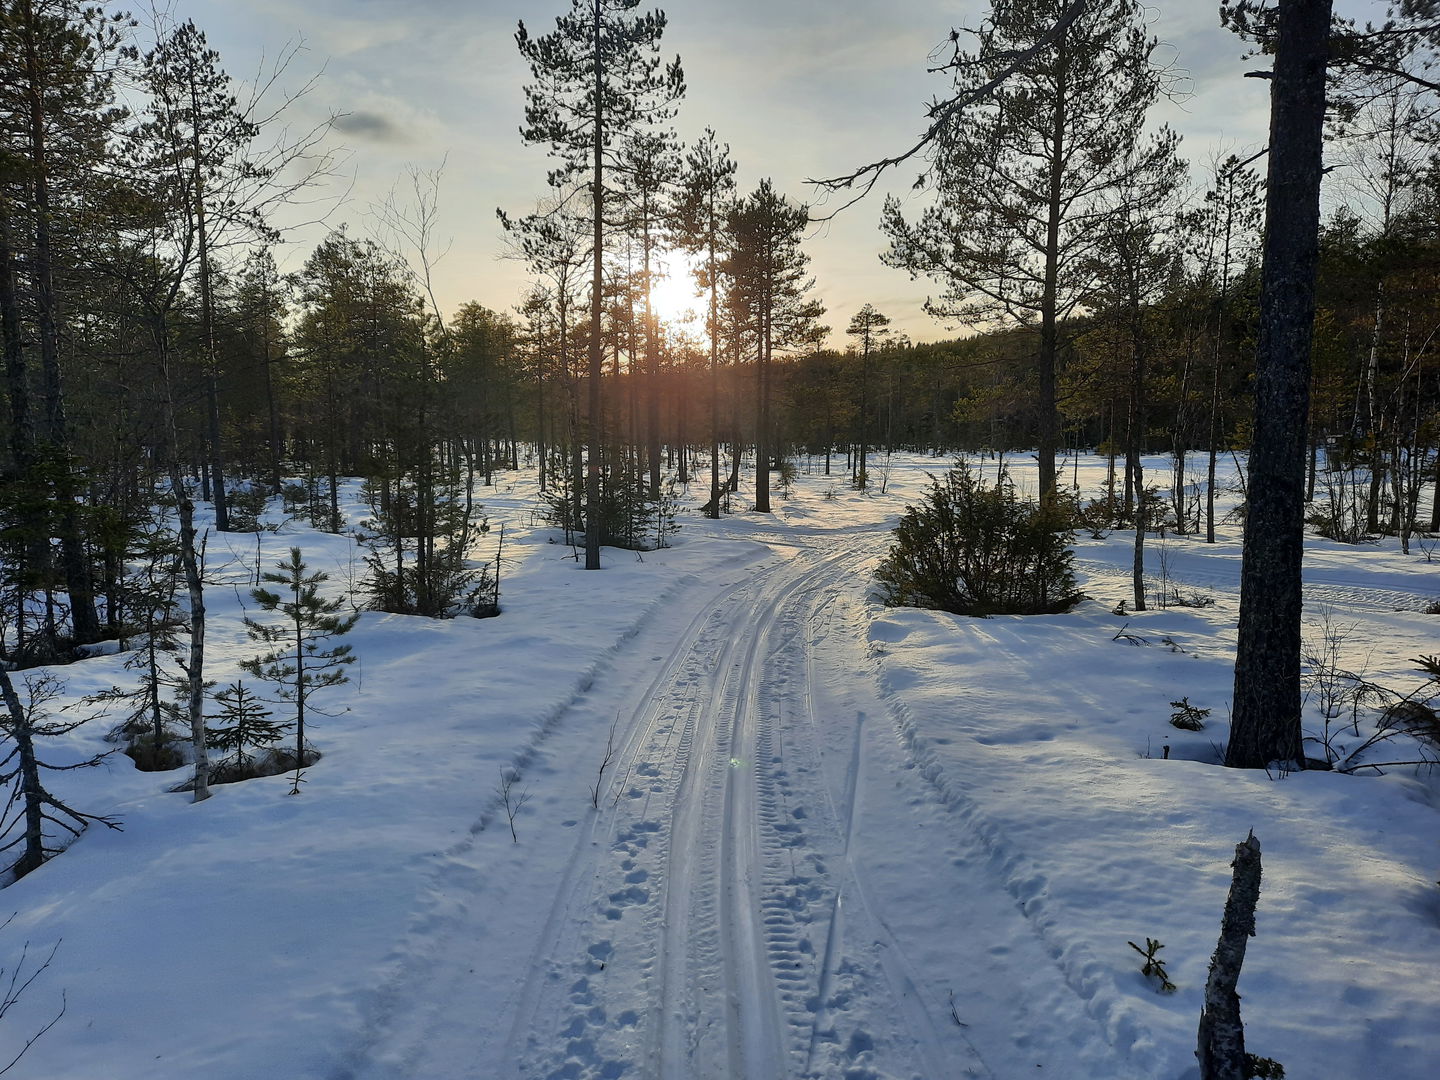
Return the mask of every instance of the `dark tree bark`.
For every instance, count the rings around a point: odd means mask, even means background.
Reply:
[[[594,91],[592,202],[592,272],[590,306],[590,333],[588,363],[588,441],[585,486],[585,569],[600,570],[601,524],[601,492],[600,459],[603,436],[603,417],[602,378],[604,342],[602,332],[603,292],[604,213],[605,203],[604,170],[605,121],[604,66],[601,44],[601,20],[597,3],[594,24]]]
[[[1330,0],[1281,0],[1272,88],[1272,109],[1255,394],[1255,414],[1250,462],[1232,722],[1225,762],[1230,767],[1261,768],[1277,760],[1303,768],[1300,672],[1301,579],[1304,516],[1305,440],[1309,402],[1310,358],[1314,316]]]
[[[1129,472],[1133,479],[1135,498],[1135,535],[1132,554],[1132,591],[1134,610],[1138,612],[1146,611],[1144,583],[1144,548],[1147,512],[1142,459],[1146,426],[1144,381],[1146,377],[1143,332],[1139,327],[1139,309],[1137,300],[1132,326],[1131,429],[1128,448],[1130,465]],[[1163,596],[1159,602],[1163,607],[1166,601]]]
[[[72,635],[78,644],[100,639],[100,625],[95,605],[79,515],[75,500],[68,426],[65,412],[59,356],[59,312],[54,280],[50,175],[51,164],[45,100],[47,73],[43,71],[37,34],[37,19],[29,2],[18,13],[24,53],[24,94],[28,115],[28,167],[34,219],[33,247],[30,257],[41,366],[44,441],[59,465],[55,494],[62,567],[71,606]]]

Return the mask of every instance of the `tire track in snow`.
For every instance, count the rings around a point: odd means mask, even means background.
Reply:
[[[827,788],[816,731],[830,720],[816,709],[811,639],[883,532],[858,530],[789,544],[795,557],[715,588],[698,612],[656,613],[588,675],[525,765],[541,779],[556,754],[595,753],[594,723],[624,709],[616,729],[618,756],[599,811],[528,817],[530,837],[477,853],[464,845],[435,876],[436,902],[453,905],[431,922],[418,916],[412,934],[433,936],[404,959],[389,985],[391,1009],[370,1011],[380,1024],[344,1076],[375,1080],[432,1075],[543,1080],[727,1080],[846,1076],[863,1080],[988,1074],[935,999],[933,970],[923,1004],[918,972],[874,901],[850,849],[861,817],[866,751],[885,727],[864,721],[847,747],[848,777],[838,798]],[[507,949],[486,938],[483,906],[535,891],[486,880],[496,854],[511,853],[510,872],[524,874],[526,844],[546,843],[564,865],[522,944]],[[476,1016],[466,995],[466,979],[484,978],[497,953],[506,957],[498,977],[515,979],[502,1009]],[[565,719],[571,710],[593,714],[588,726]]]
[[[696,970],[732,985],[720,927],[731,904],[715,868],[722,862],[722,835],[710,823],[724,816],[735,741],[733,722],[759,638],[754,632],[735,634],[768,593],[767,584],[781,569],[775,566],[761,571],[705,613],[699,630],[681,636],[672,662],[640,694],[632,736],[623,752],[622,789],[604,799],[603,849],[589,869],[592,881],[581,899],[557,897],[558,920],[568,925],[574,943],[551,940],[548,959],[532,967],[533,1002],[517,1014],[510,1054],[522,1076],[687,1075],[669,1072],[668,1061],[691,1059],[708,1039],[700,1020],[724,1010],[734,993],[712,1002]],[[722,1075],[728,1075],[733,1048],[726,1042]],[[746,990],[763,1002],[763,986],[752,981]],[[564,976],[537,978],[540,971],[563,971]],[[675,713],[686,716],[676,737]]]
[[[770,568],[713,608],[680,668],[661,674],[644,695],[637,729],[642,733],[627,750],[624,788],[613,801],[613,838],[581,918],[588,922],[566,1008],[539,1008],[516,1029],[553,1026],[561,1038],[522,1063],[522,1075],[589,1077],[643,1070],[642,1076],[768,1076],[784,1074],[786,1015],[804,1008],[793,988],[781,995],[776,984],[792,982],[799,945],[780,928],[784,901],[772,895],[782,837],[773,783],[758,767],[775,753],[758,703],[773,630],[788,618],[797,587],[793,565]],[[603,1016],[593,1005],[592,986],[616,971],[627,965],[617,987],[600,992],[612,1006]],[[665,715],[688,705],[686,735],[672,747]],[[616,999],[629,991],[634,999],[617,1011]],[[818,573],[812,567],[799,573],[801,583]]]

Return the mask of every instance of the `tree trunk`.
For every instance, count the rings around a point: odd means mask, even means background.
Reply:
[[[74,500],[73,475],[59,361],[59,313],[54,281],[49,175],[50,159],[45,127],[45,104],[34,16],[28,3],[22,15],[30,162],[34,216],[34,245],[30,261],[39,344],[44,405],[44,436],[57,467],[55,494],[62,567],[71,606],[72,632],[77,644],[99,640],[100,633],[78,513]]]
[[[308,694],[304,663],[305,654],[303,625],[299,614],[300,608],[299,585],[295,591],[295,610],[296,672],[295,676],[296,708],[296,776],[290,794],[299,794],[300,776],[304,761],[305,717],[305,705]]]
[[[1272,111],[1255,387],[1255,407],[1241,580],[1241,596],[1231,731],[1224,762],[1231,767],[1262,768],[1274,761],[1303,767],[1300,672],[1301,566],[1303,551],[1305,442],[1318,253],[1319,208],[1330,0],[1281,0],[1272,86]]]
[[[1185,490],[1185,472],[1187,452],[1188,418],[1188,400],[1191,365],[1191,353],[1187,347],[1183,365],[1172,441],[1174,462],[1173,484],[1176,530],[1177,534],[1183,535],[1188,532],[1187,501]]]
[[[17,880],[40,866],[44,861],[43,830],[43,799],[39,776],[39,766],[35,753],[30,719],[15,690],[7,670],[0,664],[0,693],[11,719],[7,732],[15,742],[20,776],[19,794],[23,802],[25,824],[23,853],[10,868]]]
[[[1200,1080],[1246,1080],[1249,1074],[1240,1009],[1240,998],[1235,989],[1244,959],[1249,937],[1255,935],[1255,910],[1258,903],[1261,879],[1260,843],[1252,834],[1236,848],[1232,880],[1223,915],[1220,937],[1211,962],[1199,1024],[1196,1055],[1200,1066]]]
[[[854,486],[860,490],[866,490],[868,483],[867,467],[868,461],[868,435],[866,421],[868,378],[868,363],[869,345],[867,332],[866,340],[862,345],[860,389],[858,420],[859,437],[857,442],[856,467]]]
[[[1038,361],[1038,476],[1041,501],[1053,499],[1057,489],[1056,455],[1059,427],[1056,402],[1056,376],[1058,345],[1057,308],[1057,285],[1059,272],[1060,222],[1063,214],[1062,187],[1068,147],[1065,140],[1068,103],[1065,73],[1065,46],[1063,36],[1056,44],[1057,75],[1051,125],[1052,129],[1049,162],[1047,223],[1041,315],[1041,331]]]
[[[6,392],[10,408],[10,450],[17,476],[26,477],[33,461],[34,433],[30,411],[27,366],[25,361],[13,256],[5,207],[0,202],[0,344],[3,348]]]
[[[761,319],[761,332],[757,360],[758,404],[755,442],[756,464],[756,488],[755,511],[770,513],[770,460],[771,454],[770,437],[769,350],[769,311],[768,302]]]
[[[594,81],[593,92],[592,261],[592,273],[590,307],[588,454],[585,478],[585,569],[600,570],[601,515],[600,510],[600,464],[603,429],[601,382],[603,361],[602,318],[604,195],[603,177],[604,113],[604,71],[601,36],[601,0],[595,0],[593,10]]]
[[[190,646],[185,671],[187,683],[187,709],[190,722],[194,757],[193,802],[200,802],[210,797],[207,734],[204,713],[204,667],[206,623],[201,557],[196,545],[196,532],[193,520],[194,504],[186,490],[178,462],[171,462],[171,483],[178,510],[180,555],[189,599]]]
[[[648,392],[646,396],[646,454],[648,461],[648,478],[650,498],[657,501],[660,495],[661,473],[661,414],[660,359],[658,337],[658,323],[654,315],[651,290],[652,241],[647,197],[643,211],[645,218],[642,243],[643,272],[646,285],[644,307],[646,380]]]
[[[1144,583],[1144,545],[1147,510],[1141,457],[1146,423],[1144,390],[1145,368],[1143,348],[1138,338],[1140,332],[1137,307],[1134,313],[1136,317],[1132,332],[1136,339],[1132,344],[1131,435],[1129,442],[1130,466],[1128,472],[1133,478],[1135,497],[1135,535],[1132,556],[1132,587],[1134,611],[1146,611]]]
[[[1219,396],[1220,374],[1218,352],[1218,348],[1210,408],[1207,465],[1206,502],[1206,543],[1212,544],[1216,543],[1215,513],[1219,427]]]
[[[1432,481],[1432,492],[1431,513],[1428,532],[1440,532],[1440,450],[1437,451]]]
[[[278,405],[274,387],[273,364],[271,352],[269,304],[268,286],[262,293],[263,321],[262,335],[263,365],[269,429],[271,485],[274,494],[280,494],[283,487],[281,462],[283,447]]]
[[[711,285],[709,291],[710,341],[710,378],[711,472],[711,499],[707,513],[713,519],[719,519],[721,511],[720,448],[719,353],[717,331],[718,310],[717,287],[714,282],[715,250],[712,242],[709,251],[709,265],[711,277]]]
[[[224,478],[219,401],[218,364],[214,331],[214,312],[207,216],[206,212],[202,150],[200,143],[200,109],[192,69],[191,94],[192,120],[191,149],[195,190],[196,233],[201,306],[202,332],[206,356],[207,374],[206,390],[209,463],[213,486],[213,500],[216,530],[222,532],[229,532],[228,501]]]

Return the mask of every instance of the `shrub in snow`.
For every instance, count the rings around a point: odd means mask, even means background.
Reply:
[[[895,531],[895,541],[876,573],[892,606],[916,606],[969,615],[1054,613],[1066,610],[1083,598],[1076,585],[1071,565],[1070,534],[1058,509],[1019,499],[1006,474],[993,486],[985,486],[963,462],[940,479],[935,477],[921,505],[908,507]]]
[[[496,604],[494,580],[487,565],[473,567],[466,556],[477,538],[488,531],[488,523],[468,495],[468,490],[458,469],[427,469],[393,475],[381,481],[367,481],[361,493],[372,509],[372,517],[363,523],[360,538],[367,550],[365,561],[368,571],[361,587],[370,608],[392,613],[444,618],[459,614],[492,614]]]
[[[1085,533],[1092,539],[1103,541],[1111,530],[1117,527],[1122,515],[1121,503],[1112,493],[1100,498],[1088,500],[1081,500],[1071,493],[1057,494],[1070,516],[1072,527]]]
[[[265,529],[260,520],[265,510],[268,499],[268,492],[257,483],[246,483],[227,489],[230,532],[259,532]]]

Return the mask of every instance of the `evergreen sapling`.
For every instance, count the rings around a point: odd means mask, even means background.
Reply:
[[[349,632],[358,620],[358,613],[345,617],[338,615],[344,599],[324,600],[319,594],[319,585],[329,577],[322,572],[308,573],[299,548],[292,546],[288,560],[277,563],[277,570],[264,573],[262,580],[282,587],[277,593],[261,587],[252,590],[252,597],[263,611],[280,614],[283,620],[269,625],[247,617],[244,621],[252,639],[275,646],[271,651],[243,662],[241,668],[253,676],[274,683],[281,698],[295,705],[295,779],[290,794],[298,794],[305,757],[305,718],[311,696],[318,690],[348,682],[344,668],[355,661],[349,644],[333,644],[332,640]]]
[[[221,711],[208,727],[209,746],[223,755],[213,768],[216,782],[245,779],[255,775],[269,774],[260,772],[257,751],[264,751],[280,740],[289,725],[270,719],[272,714],[243,682],[236,681],[213,696]]]

